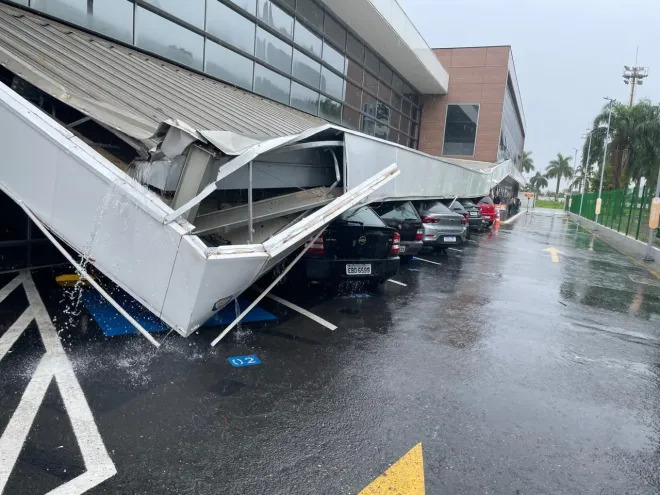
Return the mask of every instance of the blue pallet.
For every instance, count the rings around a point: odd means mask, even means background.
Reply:
[[[103,334],[110,337],[137,333],[136,329],[111,305],[96,291],[85,290],[82,295],[83,303],[100,328]],[[150,333],[163,332],[169,329],[164,323],[131,297],[125,294],[112,296],[124,310],[125,310]],[[227,306],[219,311],[202,326],[209,327],[226,325],[232,322],[236,317],[234,303],[232,302]],[[258,306],[253,309],[243,318],[242,322],[272,321],[278,318],[274,315]],[[250,301],[238,298],[241,311],[249,306]]]

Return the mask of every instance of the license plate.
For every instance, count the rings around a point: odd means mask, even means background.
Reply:
[[[400,246],[399,249],[399,253],[404,253],[406,250],[406,246]]]
[[[351,275],[371,275],[371,264],[346,264],[346,274],[350,276]]]
[[[444,242],[456,242],[457,239],[456,236],[445,236],[444,238]]]
[[[476,217],[477,216],[477,212],[471,211],[470,214],[470,216]]]

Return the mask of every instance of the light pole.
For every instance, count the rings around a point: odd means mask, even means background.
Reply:
[[[588,129],[587,132],[589,136],[588,150],[587,159],[585,165],[586,169],[583,169],[583,178],[581,188],[581,198],[579,212],[579,216],[581,217],[583,202],[585,191],[585,187],[590,165],[590,155],[592,134],[592,130]]]
[[[648,77],[648,68],[637,65],[638,54],[638,50],[637,48],[635,64],[634,66],[624,66],[624,71],[622,76],[626,85],[630,84],[631,88],[630,94],[629,105],[633,107],[634,101],[636,85],[642,85],[645,78]]]
[[[602,164],[598,197],[596,205],[595,223],[596,225],[594,230],[597,230],[598,226],[598,219],[602,203],[602,188],[603,184],[604,172],[606,164],[607,152],[612,112],[612,105],[617,100],[606,97],[604,98],[609,101],[609,110],[608,121],[605,140],[604,141],[603,164]]]

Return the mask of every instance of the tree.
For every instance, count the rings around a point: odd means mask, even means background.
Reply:
[[[555,201],[558,201],[560,182],[562,178],[570,179],[573,175],[573,169],[570,165],[572,158],[565,156],[561,153],[558,153],[556,159],[549,162],[547,170],[547,178],[556,178],[557,182],[555,196]]]
[[[578,165],[574,171],[573,180],[570,184],[570,189],[575,188],[579,191],[583,183],[584,184],[586,193],[586,187],[589,181],[591,175],[591,171],[587,169],[585,165]]]
[[[548,186],[548,181],[546,176],[537,171],[535,175],[530,178],[529,182],[533,192],[540,193],[541,189]]]
[[[533,172],[531,171],[535,170],[534,164],[534,160],[531,157],[532,152],[530,151],[523,151],[522,170],[523,172],[528,173]]]
[[[633,179],[638,189],[642,177],[651,178],[653,168],[657,171],[653,150],[658,146],[657,140],[653,140],[651,129],[658,125],[660,118],[660,108],[647,100],[643,100],[632,106],[616,103],[612,104],[612,113],[610,127],[610,141],[607,147],[607,164],[605,170],[606,176],[610,168],[611,188],[618,189],[626,185]],[[592,162],[601,163],[609,114],[609,105],[606,105],[594,121],[594,127],[592,143]]]

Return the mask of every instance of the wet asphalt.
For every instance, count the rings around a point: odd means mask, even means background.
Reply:
[[[334,332],[270,300],[261,305],[279,317],[279,322],[244,325],[214,349],[209,344],[220,330],[206,329],[186,340],[172,333],[159,351],[137,336],[105,338],[83,310],[64,312],[69,303],[47,270],[32,275],[56,325],[117,474],[88,492],[95,494],[356,494],[416,444],[422,442],[427,494],[592,494],[660,493],[660,280],[570,221],[561,212],[538,210],[492,232],[474,236],[464,248],[441,255],[426,253],[419,256],[441,265],[415,261],[403,265],[396,279],[408,287],[388,283],[372,295],[346,289],[337,293],[287,287],[276,293],[339,326]],[[85,465],[57,386],[52,382],[4,492],[8,494],[44,493],[85,472]],[[8,423],[44,350],[33,322],[0,363],[0,432]],[[25,308],[28,302],[19,288],[0,304],[0,335]],[[257,354],[262,365],[234,369],[225,361],[229,356]],[[544,249],[551,247],[561,250],[557,264]],[[0,287],[12,276],[2,275]]]

